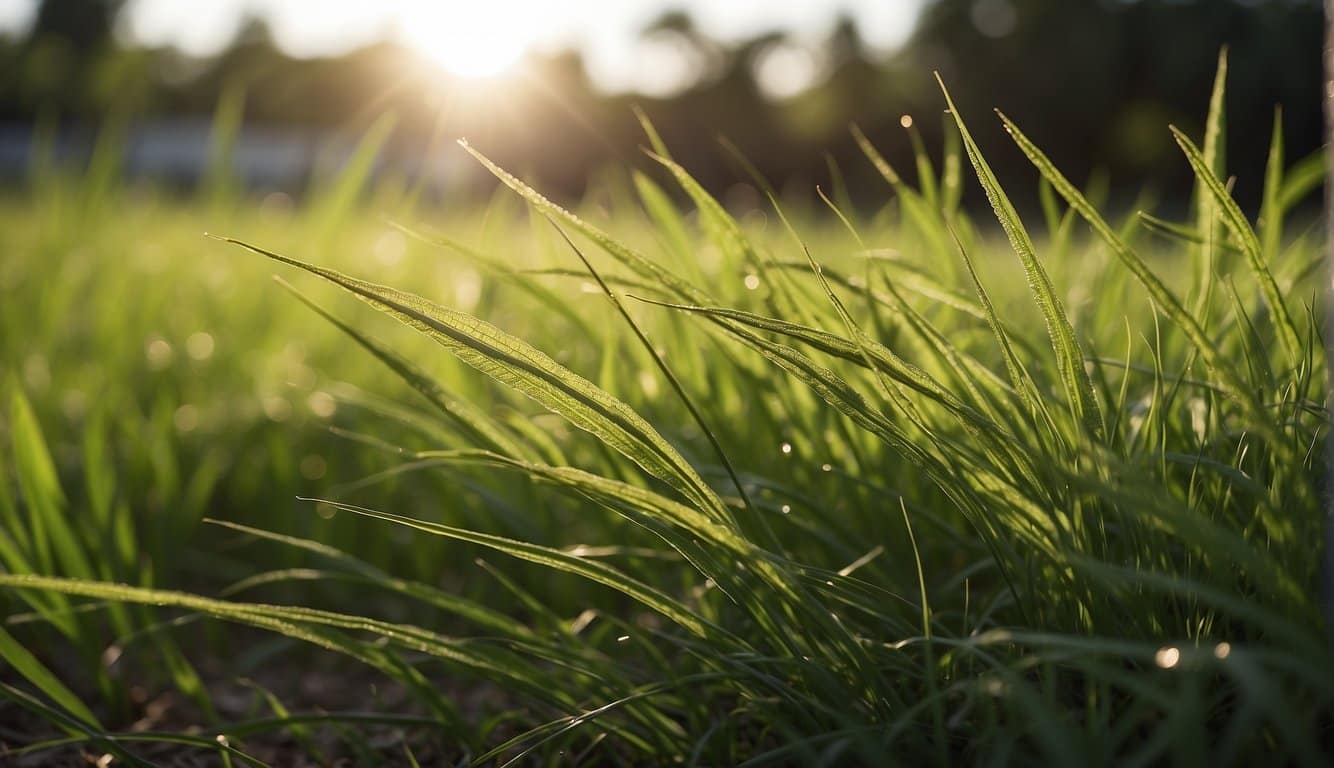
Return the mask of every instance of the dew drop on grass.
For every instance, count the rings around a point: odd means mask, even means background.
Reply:
[[[642,370],[639,375],[639,383],[645,395],[649,398],[655,398],[659,392],[658,382],[655,376],[649,370]]]
[[[202,361],[209,359],[213,355],[215,347],[215,341],[211,334],[200,331],[189,336],[186,342],[186,352],[193,360]]]
[[[785,504],[781,506],[781,512],[784,514],[790,514],[791,510],[791,506],[789,505]]]
[[[759,276],[754,274],[745,275],[744,284],[747,289],[753,291],[759,288],[761,282]]]
[[[267,418],[275,422],[284,422],[290,417],[292,410],[290,403],[283,397],[276,395],[271,395],[263,399],[262,404],[262,408]]]
[[[618,637],[616,642],[621,643],[628,641],[630,639],[630,635],[626,634]]]
[[[23,369],[24,381],[31,390],[38,391],[44,390],[49,386],[51,379],[50,370],[46,357],[38,352],[30,355],[25,359]]]
[[[387,267],[397,265],[406,253],[407,243],[405,236],[397,230],[391,229],[384,231],[377,237],[373,246],[373,252],[376,259],[380,264]]]
[[[324,477],[327,471],[327,463],[321,455],[315,454],[311,454],[302,458],[299,466],[299,470],[302,476],[309,480],[318,480]]]
[[[453,281],[456,307],[462,312],[471,312],[477,307],[482,294],[483,284],[481,274],[471,269],[463,269],[453,276]]]
[[[148,364],[152,370],[159,371],[166,369],[171,363],[173,356],[173,349],[167,341],[161,338],[153,338],[146,345],[145,352]]]
[[[1197,439],[1202,441],[1205,439],[1207,427],[1208,405],[1203,398],[1193,397],[1188,402],[1188,407],[1191,419],[1191,428]]]
[[[911,127],[913,125],[914,121],[912,116],[908,114],[905,114],[901,116],[899,123],[902,127],[906,129]]]
[[[337,410],[337,404],[334,398],[326,392],[321,391],[317,391],[310,394],[307,399],[307,404],[312,413],[318,417],[326,419],[331,418]]]
[[[1155,662],[1160,668],[1167,669],[1175,668],[1179,664],[1181,656],[1180,650],[1173,646],[1165,646],[1157,651],[1155,655]]]
[[[790,443],[785,442],[781,444],[780,448],[783,454],[788,455],[792,453],[792,447]]]
[[[105,668],[109,668],[116,664],[123,654],[123,647],[118,644],[113,644],[106,647],[101,655],[101,663]]]
[[[188,433],[194,431],[199,425],[199,412],[196,406],[189,404],[185,404],[176,409],[173,416],[173,421],[177,430],[182,433]]]
[[[284,219],[290,215],[294,207],[294,202],[291,196],[284,192],[276,191],[266,195],[260,203],[259,212],[261,219],[271,221]]]
[[[290,385],[300,390],[308,390],[313,388],[317,380],[317,376],[313,368],[301,362],[289,362],[287,369],[287,380]]]
[[[1213,652],[1215,657],[1220,660],[1227,659],[1231,652],[1230,642],[1219,642],[1214,648]]]
[[[832,472],[832,465],[828,463],[824,463],[826,464],[822,464],[821,469],[824,472]]]
[[[87,398],[84,392],[79,389],[68,389],[62,397],[61,406],[66,418],[72,421],[76,421],[83,417],[87,410]]]

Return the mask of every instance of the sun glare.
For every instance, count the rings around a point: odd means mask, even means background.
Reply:
[[[515,66],[533,40],[531,31],[523,27],[513,15],[504,13],[505,3],[451,3],[410,14],[402,31],[404,42],[451,74],[470,79],[485,79],[503,74]]]

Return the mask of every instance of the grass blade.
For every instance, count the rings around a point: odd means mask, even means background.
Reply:
[[[1251,270],[1271,311],[1279,340],[1292,365],[1297,366],[1302,362],[1302,348],[1296,328],[1272,274],[1265,263],[1261,245],[1253,229],[1236,203],[1193,142],[1176,128],[1172,126],[1171,131],[1199,180],[1209,192],[1221,212],[1223,220],[1228,229],[1241,244]]]
[[[942,80],[937,76],[938,82],[961,135],[965,149],[991,205],[1024,269],[1034,298],[1043,314],[1069,406],[1076,418],[1092,438],[1100,441],[1107,431],[1091,381],[1085,368],[1085,358],[1050,279],[1037,259],[1032,242],[1009,199],[1005,194],[965,125]]]
[[[690,464],[650,425],[629,406],[558,363],[529,344],[478,318],[433,304],[417,296],[286,257],[231,238],[219,238],[280,262],[301,268],[346,289],[392,317],[434,339],[472,367],[517,390],[599,438],[651,474],[668,483],[717,520],[727,522],[731,516],[719,497],[702,479]]]

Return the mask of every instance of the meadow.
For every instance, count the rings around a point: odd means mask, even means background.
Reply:
[[[196,196],[123,180],[110,141],[79,170],[36,157],[30,185],[0,200],[0,360],[5,370],[0,458],[1,741],[13,764],[308,764],[501,765],[1195,764],[1327,763],[1334,737],[1334,664],[1322,619],[1319,583],[1327,412],[1322,328],[1324,224],[1308,215],[1323,179],[1323,157],[1285,158],[1277,124],[1264,179],[1234,180],[1263,192],[1257,212],[1237,206],[1222,151],[1222,75],[1203,136],[1174,135],[1198,185],[1189,215],[1155,214],[1151,196],[1125,209],[1063,174],[1002,115],[1011,144],[977,147],[967,130],[996,116],[951,112],[918,124],[946,134],[946,154],[891,169],[875,147],[918,135],[857,136],[885,183],[882,200],[848,200],[835,185],[815,205],[772,195],[757,210],[730,211],[696,183],[646,123],[643,162],[603,173],[572,211],[487,160],[484,147],[460,146],[500,181],[490,202],[433,207],[405,180],[371,176],[374,136],[342,172],[301,197],[249,197],[221,172]],[[1033,162],[1027,190],[1002,190],[985,157],[1020,151]],[[1009,195],[1039,203],[1021,218]]]

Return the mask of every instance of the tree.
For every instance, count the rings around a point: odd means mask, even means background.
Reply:
[[[30,41],[59,39],[67,43],[78,56],[85,56],[95,53],[110,43],[116,19],[125,0],[42,0],[37,12],[35,21],[30,34]]]

